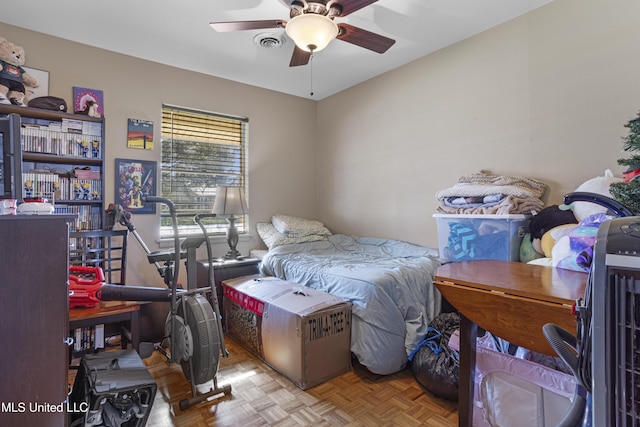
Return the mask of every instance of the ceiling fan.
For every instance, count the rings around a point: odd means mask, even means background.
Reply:
[[[333,18],[344,17],[364,7],[376,2],[378,0],[280,0],[290,8],[290,20],[263,20],[216,22],[211,22],[210,27],[219,32],[226,32],[261,29],[284,28],[289,37],[296,43],[290,63],[290,67],[305,65],[309,62],[312,54],[323,49],[335,38],[370,50],[379,53],[385,53],[396,41],[387,37],[344,23],[335,23]]]

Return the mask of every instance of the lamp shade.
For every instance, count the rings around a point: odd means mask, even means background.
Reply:
[[[308,13],[296,16],[287,22],[285,29],[286,32],[299,48],[307,52],[317,52],[325,48],[339,33],[338,27],[333,20],[323,15],[311,13]]]
[[[223,187],[221,186],[217,188],[215,200],[213,205],[212,212],[218,215],[240,215],[248,213],[248,207],[247,207],[244,195],[244,188],[238,187]]]

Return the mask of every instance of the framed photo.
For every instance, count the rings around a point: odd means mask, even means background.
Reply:
[[[115,180],[115,201],[126,211],[136,214],[155,214],[156,210],[156,203],[145,205],[142,201],[142,196],[156,196],[156,185],[157,163],[152,161],[125,159],[117,158],[115,166],[116,175]]]
[[[77,114],[82,114],[94,117],[100,117],[104,116],[104,98],[102,90],[93,89],[78,87],[73,87],[73,112]]]
[[[142,149],[149,150],[153,150],[154,146],[153,135],[153,121],[148,121],[129,118],[128,121],[128,125],[127,144],[128,148]]]
[[[36,79],[38,83],[38,87],[34,88],[25,86],[26,92],[25,94],[28,101],[35,98],[49,95],[49,73],[50,72],[24,66],[22,68],[30,75]]]

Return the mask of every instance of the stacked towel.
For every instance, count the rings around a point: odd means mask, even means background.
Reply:
[[[547,188],[546,184],[533,179],[516,176],[500,176],[481,173],[462,176],[455,185],[437,193],[436,197],[441,202],[437,210],[441,213],[454,214],[526,214],[537,213],[545,207],[541,199]]]

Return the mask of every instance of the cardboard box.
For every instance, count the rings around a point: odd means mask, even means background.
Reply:
[[[224,281],[224,314],[228,334],[302,389],[305,390],[351,370],[350,340],[351,328],[351,303],[345,299],[290,282],[267,276],[252,275]]]
[[[436,220],[440,258],[449,261],[456,261],[489,259],[509,261],[520,261],[520,248],[523,237],[528,231],[528,226],[531,216],[522,214],[432,214]]]

